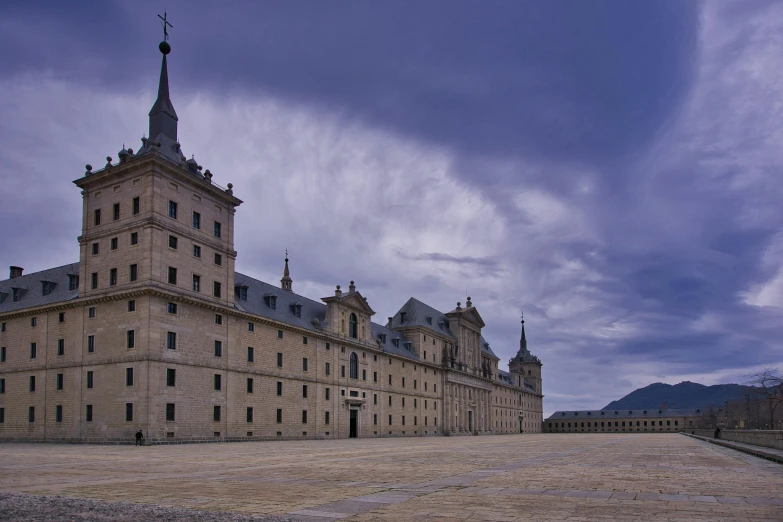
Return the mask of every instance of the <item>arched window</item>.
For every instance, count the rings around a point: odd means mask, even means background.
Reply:
[[[351,353],[350,360],[350,378],[354,379],[358,379],[358,358],[356,353]]]
[[[357,316],[353,313],[350,314],[349,323],[349,337],[353,338],[357,338]]]

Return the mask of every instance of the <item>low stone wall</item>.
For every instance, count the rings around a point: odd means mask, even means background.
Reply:
[[[778,449],[783,449],[783,431],[777,430],[729,430],[721,429],[720,434],[720,439]],[[684,431],[705,437],[713,438],[715,429],[692,429]]]

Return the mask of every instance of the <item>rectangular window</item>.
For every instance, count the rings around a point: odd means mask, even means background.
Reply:
[[[176,386],[176,370],[174,369],[168,368],[166,371],[166,384],[168,387],[172,387]]]
[[[178,238],[175,236],[169,235],[169,241],[168,239],[169,248],[176,249],[178,249]]]
[[[170,314],[177,314],[177,304],[170,301],[167,305],[167,312]]]
[[[213,421],[218,423],[221,419],[221,407],[216,405],[217,406],[213,406]]]
[[[91,390],[94,386],[94,372],[92,371],[87,371],[86,376],[86,388]]]
[[[115,237],[110,240],[110,249],[113,250],[117,250],[118,248],[118,238]]]
[[[131,349],[135,348],[135,331],[133,330],[128,330],[127,333],[127,349]]]
[[[57,355],[60,356],[64,355],[64,339],[58,339],[57,350]]]
[[[248,362],[254,362],[254,348],[252,347],[248,347],[247,352],[247,358]]]
[[[131,282],[135,282],[138,278],[138,268],[137,264],[131,264],[130,267],[130,276],[129,278]]]
[[[362,371],[362,380],[366,381],[366,371],[364,368]]]
[[[132,422],[133,420],[133,403],[126,403],[125,406],[125,418],[126,422]],[[92,413],[90,407],[90,414]],[[91,414],[90,417],[91,419]]]
[[[109,282],[110,286],[115,286],[117,283],[117,270],[116,268],[112,268],[111,270],[110,268],[110,273]]]
[[[87,404],[89,405],[86,405],[86,410],[85,414],[86,422],[92,422],[93,420],[93,407],[91,404]]]
[[[373,382],[377,383],[378,381],[378,377],[377,372],[374,371],[373,374]]]
[[[330,422],[329,413],[331,412],[326,411],[325,414],[325,424],[327,424],[327,426]]]
[[[63,420],[63,409],[62,405],[58,404],[58,405],[54,407],[54,422],[62,422]]]
[[[113,217],[114,221],[116,221],[120,219],[120,204],[116,202],[113,206]]]
[[[99,253],[99,244],[98,242],[94,242],[91,246],[91,251],[92,255],[98,255]]]
[[[140,198],[138,197],[134,197],[132,201],[132,211],[133,215],[138,215],[140,212]]]
[[[28,408],[28,422],[33,423],[35,420],[35,408],[31,406],[31,407]]]
[[[330,375],[330,364],[331,363],[327,362],[325,364],[325,375]]]
[[[88,338],[88,353],[93,353],[95,350],[95,339],[94,335],[89,335]]]
[[[282,330],[278,330],[277,334],[277,338],[279,339],[283,339],[283,332]]]
[[[173,403],[166,403],[166,421],[175,421],[175,404]]]
[[[32,327],[36,327],[37,325],[37,317],[33,317],[32,319],[31,317],[31,325]]]
[[[392,422],[392,415],[389,415],[388,422],[388,423],[390,427],[393,423]]]
[[[215,374],[214,377],[214,390],[218,391],[221,390],[222,382],[222,376],[219,374]]]
[[[254,323],[250,322],[248,324],[248,331],[250,332],[254,332]]]
[[[326,388],[325,391],[325,398],[326,400],[330,400],[330,388]]]
[[[283,383],[279,381],[276,384],[276,392],[277,396],[282,396]]]
[[[177,203],[173,201],[169,201],[169,217],[173,219],[177,219],[177,207],[178,207]]]
[[[214,264],[220,266],[222,266],[222,255],[217,253],[215,253],[214,256]]]
[[[58,373],[56,379],[56,389],[59,390],[63,390],[64,386],[64,374],[62,373]]]
[[[216,221],[215,223],[214,221],[214,237],[219,238],[221,237],[221,223]]]
[[[132,246],[138,244],[138,232],[132,232],[130,235],[130,243]]]
[[[307,410],[303,410],[302,413],[302,424],[307,424]]]
[[[308,362],[307,358],[303,358],[302,365],[302,371],[308,371]]]
[[[402,377],[401,382],[403,389],[405,386],[405,377]]]
[[[101,223],[101,209],[95,209],[94,212],[94,226],[99,226]]]
[[[388,378],[388,384],[391,385],[392,385],[392,375],[389,375]]]
[[[167,349],[174,350],[176,350],[177,344],[177,336],[176,332],[167,332]]]
[[[377,394],[374,393],[373,396],[373,404],[376,405],[377,405]]]
[[[341,365],[341,377],[345,378],[345,365]]]
[[[213,296],[219,298],[221,297],[221,283],[216,281],[215,281],[213,285]]]
[[[376,425],[377,425],[377,414],[373,414],[373,424]]]
[[[198,292],[200,292],[200,276],[198,275],[193,275],[192,282],[192,287],[193,291]]]
[[[283,417],[282,413],[282,409],[277,409],[276,412],[276,422],[279,423],[277,424],[282,423],[282,417]]]
[[[303,398],[307,398],[308,396],[308,387],[307,385],[303,385],[302,388],[302,396]]]
[[[91,289],[97,289],[98,287],[98,274],[97,272],[93,272],[92,274],[91,272]]]
[[[135,300],[129,300],[128,303],[128,312],[135,312],[136,310],[136,304]]]
[[[134,382],[134,369],[132,368],[126,368],[126,386],[133,386]]]
[[[177,269],[173,267],[169,267],[168,270],[168,283],[171,284],[176,285],[177,283]]]
[[[30,348],[30,359],[36,359],[37,353],[37,343],[31,343]]]
[[[197,258],[201,258],[201,247],[198,245],[193,245],[193,256]]]
[[[192,219],[192,226],[197,229],[200,229],[200,217],[201,219],[200,213],[196,212],[193,212]]]
[[[253,408],[251,407],[247,407],[246,414],[246,419],[248,423],[252,423],[253,421]]]
[[[282,368],[283,364],[283,354],[279,352],[277,354],[277,366],[278,368]]]
[[[214,353],[215,357],[222,357],[222,341],[216,340],[214,343]]]
[[[6,361],[6,347],[2,346],[4,347],[0,347],[0,363],[5,363]]]
[[[308,338],[305,336],[303,336],[303,344],[306,345],[308,344]]]
[[[391,394],[388,398],[388,405],[391,406],[392,406],[392,398]]]
[[[254,382],[253,378],[247,378],[247,385],[246,390],[247,388],[247,393],[253,393],[254,386]]]

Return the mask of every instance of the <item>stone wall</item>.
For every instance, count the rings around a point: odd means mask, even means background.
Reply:
[[[729,430],[721,429],[720,434],[720,439],[772,448],[783,449],[783,431],[779,430]],[[694,430],[686,430],[690,433],[707,437],[714,437],[714,429],[698,429]]]

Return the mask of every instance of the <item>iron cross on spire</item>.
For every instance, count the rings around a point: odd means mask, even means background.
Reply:
[[[158,13],[158,17],[163,21],[161,22],[164,32],[164,41],[168,41],[168,35],[167,28],[169,27],[173,28],[173,25],[168,22],[167,19],[167,14],[165,10],[164,11],[164,15],[161,17]]]

